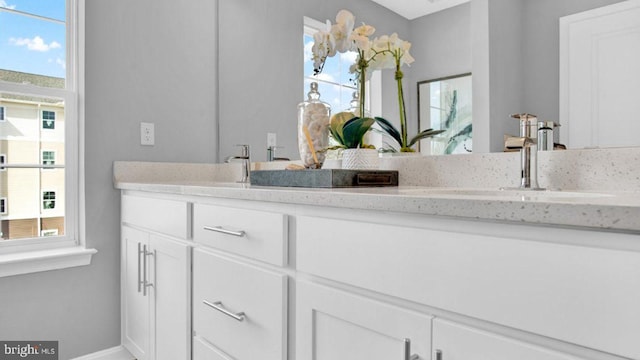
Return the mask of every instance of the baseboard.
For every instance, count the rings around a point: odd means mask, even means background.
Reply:
[[[114,347],[72,359],[73,360],[135,360],[134,356],[129,353],[123,346]]]

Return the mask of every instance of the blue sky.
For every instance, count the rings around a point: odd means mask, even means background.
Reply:
[[[42,75],[64,78],[66,63],[66,40],[64,24],[29,17],[0,10],[0,69],[10,70]],[[65,0],[0,0],[0,7],[12,9],[64,21],[65,17]]]

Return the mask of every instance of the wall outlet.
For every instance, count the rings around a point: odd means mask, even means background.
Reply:
[[[141,145],[145,145],[150,146],[154,145],[155,140],[154,137],[154,123],[146,123],[142,122],[144,123],[140,123]]]
[[[276,147],[277,145],[276,133],[267,133],[267,147]]]

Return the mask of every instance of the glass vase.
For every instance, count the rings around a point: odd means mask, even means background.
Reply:
[[[315,81],[310,84],[310,90],[308,94],[308,99],[298,105],[298,143],[299,153],[304,166],[307,168],[321,168],[325,158],[326,149],[328,146],[329,137],[330,105],[320,100],[320,94],[318,91],[318,85]]]

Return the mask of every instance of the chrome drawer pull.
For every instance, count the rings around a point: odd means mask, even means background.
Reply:
[[[239,237],[244,237],[246,233],[244,232],[246,231],[234,231],[225,229],[219,226],[212,227],[206,226],[204,226],[203,229],[209,231],[217,232],[229,235],[231,235]]]
[[[442,360],[442,351],[440,350],[435,350],[434,353],[434,360]]]
[[[141,258],[142,250],[141,243],[138,242],[137,245],[138,252],[137,263],[138,270],[137,272],[138,292],[139,294],[142,290],[142,283],[143,285],[142,276],[142,263]]]
[[[219,301],[212,303],[206,300],[203,300],[203,303],[208,306],[223,313],[224,314],[238,321],[242,322],[245,318],[246,316],[244,312],[234,313],[233,313],[229,311],[223,307],[222,302]]]
[[[147,245],[143,245],[143,250],[142,254],[143,258],[143,282],[142,284],[143,296],[147,296],[147,288],[149,287],[153,287],[153,283],[150,283],[147,278],[147,256],[155,256],[154,252],[147,251]]]
[[[404,360],[419,360],[420,356],[416,354],[411,355],[411,340],[405,337],[404,342]]]

